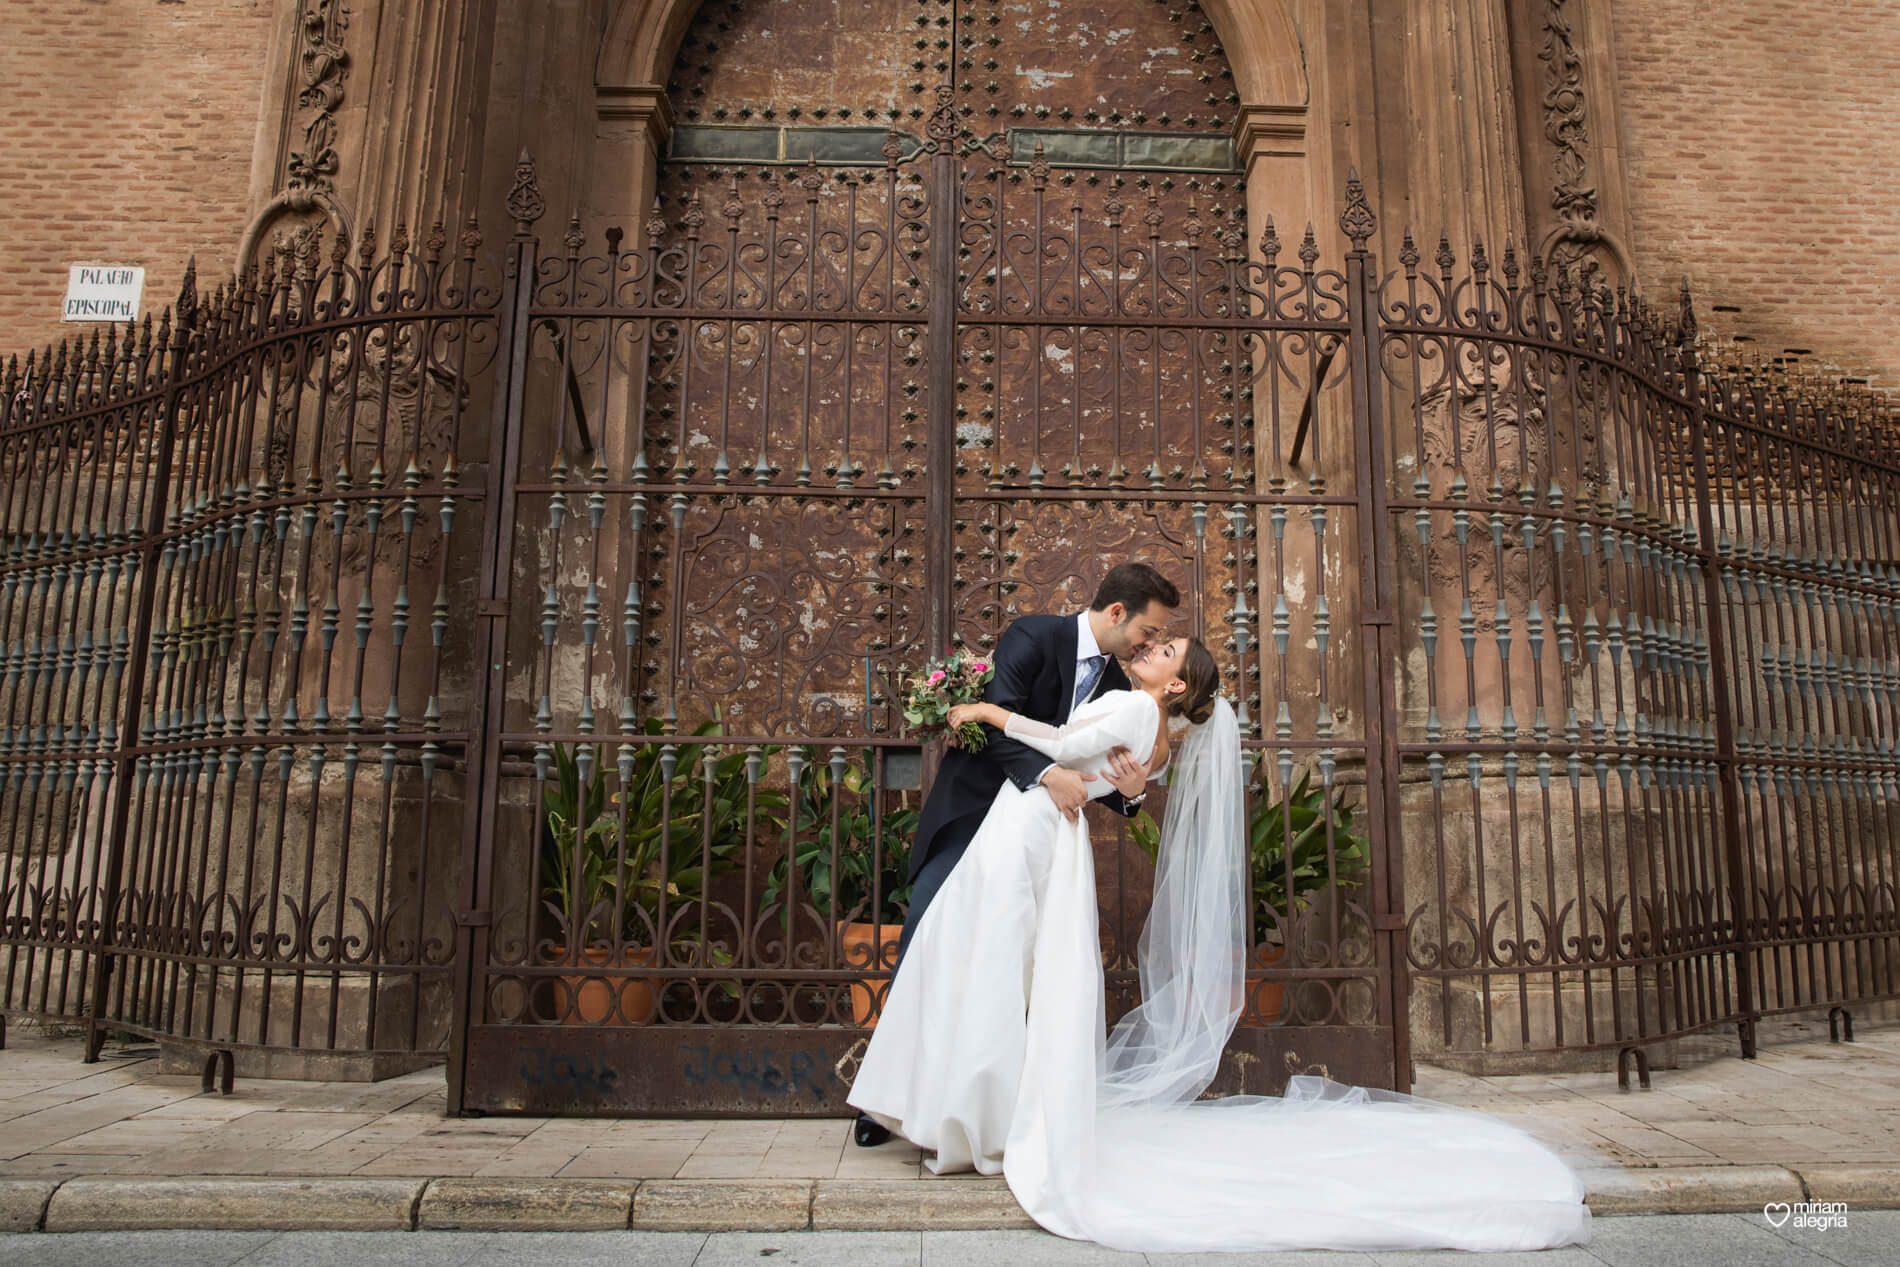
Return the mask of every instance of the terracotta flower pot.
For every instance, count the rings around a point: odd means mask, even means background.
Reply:
[[[887,970],[895,968],[902,924],[842,923],[838,925],[841,962],[844,967],[872,966],[881,940],[881,967]],[[850,985],[853,1022],[863,1028],[874,1028],[882,1005],[879,989],[884,983],[867,975],[864,984]]]
[[[560,1017],[560,1023],[569,1025],[644,1024],[652,1021],[656,1008],[656,995],[652,978],[632,977],[619,979],[596,976],[563,975],[560,979],[567,989],[566,1005]],[[611,964],[613,951],[607,947],[587,947],[581,953],[581,960],[587,964],[605,967]],[[622,963],[627,967],[651,964],[653,957],[653,948],[628,948],[623,951]]]
[[[1246,989],[1247,1001],[1240,1025],[1262,1026],[1278,1022],[1282,1012],[1284,983],[1280,981],[1248,980]],[[1268,943],[1254,947],[1249,957],[1251,967],[1273,968],[1285,959],[1285,944]]]

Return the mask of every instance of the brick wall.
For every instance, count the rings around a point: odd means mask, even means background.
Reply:
[[[198,253],[200,278],[216,279],[228,271],[249,217],[248,184],[268,47],[272,0],[6,0],[0,47],[0,324],[0,356],[90,328],[58,321],[70,263],[95,261],[145,265],[144,308],[154,314],[175,296],[187,257]]]
[[[1900,0],[1862,0],[1839,6],[1804,0],[1617,0],[1613,7],[1635,255],[1644,290],[1652,295],[1688,274],[1702,315],[1720,332],[1748,334],[1767,353],[1803,347],[1850,370],[1876,372],[1876,386],[1900,387],[1900,133],[1893,114],[1900,97]],[[1740,306],[1741,313],[1710,313],[1717,303]]]

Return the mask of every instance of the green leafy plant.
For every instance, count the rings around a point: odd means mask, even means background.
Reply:
[[[1248,823],[1255,917],[1261,935],[1279,930],[1285,920],[1307,909],[1315,896],[1335,880],[1341,889],[1358,887],[1369,856],[1369,840],[1353,831],[1355,808],[1348,803],[1348,789],[1336,786],[1329,795],[1324,785],[1313,787],[1311,770],[1303,772],[1291,793],[1276,802],[1262,799]],[[1329,826],[1332,849],[1330,869],[1328,857]]]
[[[586,940],[610,939],[617,931],[633,945],[650,945],[660,929],[662,899],[676,945],[693,941],[700,931],[675,915],[700,901],[711,876],[733,870],[746,839],[749,792],[755,827],[768,834],[782,827],[789,802],[783,793],[753,788],[753,781],[772,749],[725,751],[710,743],[686,741],[623,746],[611,760],[596,746],[584,781],[579,750],[563,744],[552,744],[544,790],[544,902],[562,926],[579,930]],[[710,720],[691,733],[700,739],[718,734],[721,724]],[[664,734],[659,719],[650,719],[644,733],[654,738]],[[618,775],[619,790],[608,792],[610,775]],[[712,762],[710,784],[704,766]]]
[[[1311,772],[1306,771],[1287,796],[1273,801],[1262,793],[1247,824],[1255,923],[1262,936],[1280,929],[1287,918],[1305,910],[1335,877],[1340,888],[1354,888],[1364,881],[1363,871],[1369,856],[1369,840],[1353,830],[1356,808],[1348,803],[1348,790],[1337,786],[1329,797],[1323,785],[1313,788]],[[1129,824],[1130,835],[1153,862],[1158,856],[1159,826],[1144,810]],[[1334,856],[1329,871],[1327,850],[1329,822]]]
[[[869,749],[860,760],[842,759],[836,764],[813,746],[801,753],[805,763],[799,775],[795,823],[797,838],[791,863],[797,867],[802,898],[822,913],[831,911],[834,896],[840,918],[879,923],[900,923],[912,889],[908,879],[908,857],[920,815],[908,802],[886,810],[874,826]],[[785,857],[780,857],[768,875],[759,906],[762,913],[785,898],[789,871]],[[876,911],[870,910],[875,887],[879,901]],[[873,850],[874,830],[882,849]],[[781,921],[789,923],[790,911],[782,912]],[[833,867],[834,839],[838,859]]]

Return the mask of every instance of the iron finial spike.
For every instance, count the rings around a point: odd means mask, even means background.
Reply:
[[[1354,252],[1361,252],[1377,227],[1377,220],[1366,197],[1363,184],[1355,166],[1350,166],[1345,193],[1345,204],[1339,219],[1340,230],[1350,239]]]
[[[1679,303],[1679,340],[1685,346],[1692,344],[1696,337],[1697,325],[1693,310],[1693,304],[1689,280],[1686,274],[1681,279]]]
[[[194,253],[189,259],[180,286],[178,306],[181,312],[196,304],[196,258]]]
[[[526,237],[531,234],[533,226],[546,211],[546,202],[538,186],[535,165],[525,145],[520,152],[511,188],[506,200],[506,207],[511,217],[515,220],[517,237]]]

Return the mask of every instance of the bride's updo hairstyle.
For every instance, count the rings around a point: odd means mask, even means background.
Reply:
[[[1206,722],[1212,713],[1219,686],[1219,671],[1212,654],[1200,640],[1190,637],[1178,674],[1186,689],[1179,694],[1169,697],[1167,707],[1170,716],[1183,718],[1196,725]]]

